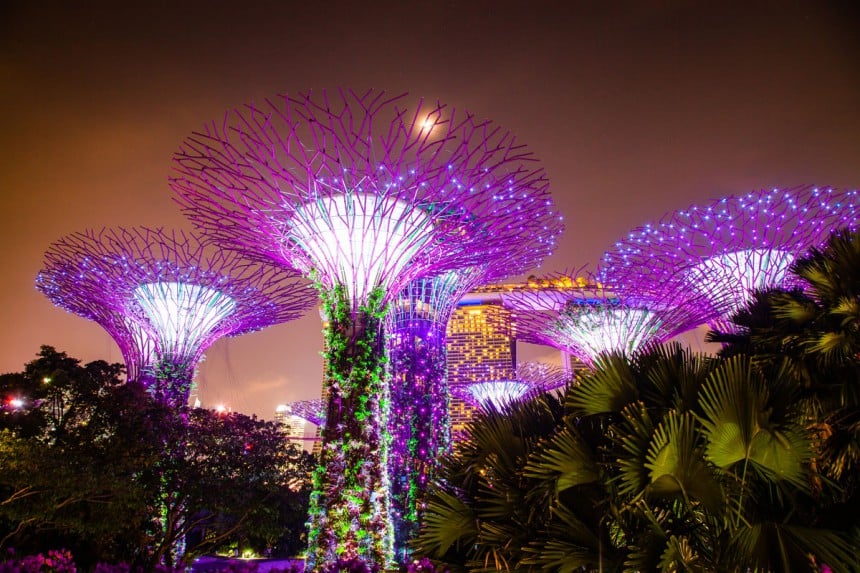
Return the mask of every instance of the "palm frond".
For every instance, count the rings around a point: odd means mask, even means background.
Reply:
[[[421,530],[415,541],[415,548],[419,553],[442,559],[452,546],[467,548],[475,544],[478,536],[478,521],[471,507],[453,495],[443,491],[437,490],[430,495]]]
[[[733,471],[740,466],[741,480],[745,479],[747,466],[771,481],[784,481],[800,488],[806,488],[806,471],[804,465],[810,458],[811,446],[809,438],[797,419],[773,419],[768,391],[759,372],[753,368],[749,359],[738,356],[726,360],[712,375],[702,391],[701,401],[703,413],[700,419],[707,442],[705,449],[707,459],[722,470]]]
[[[722,507],[723,495],[721,489],[704,457],[696,437],[696,423],[691,413],[679,414],[671,411],[655,430],[646,458],[645,466],[650,472],[649,494],[660,496],[680,496],[688,506],[695,503],[700,502],[712,512],[719,512]]]
[[[559,493],[573,487],[594,482],[599,479],[600,473],[592,449],[582,438],[577,430],[571,426],[567,426],[545,443],[536,453],[532,455],[523,469],[523,475],[528,478],[552,481],[555,485],[555,492]]]
[[[574,415],[586,416],[620,411],[624,406],[638,398],[636,379],[630,363],[624,356],[617,354],[610,354],[599,357],[593,371],[581,376],[579,383],[573,386],[567,395],[566,406]]]

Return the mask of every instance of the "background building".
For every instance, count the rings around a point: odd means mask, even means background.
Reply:
[[[289,441],[295,444],[301,448],[305,448],[305,429],[306,421],[304,418],[294,414],[290,405],[283,404],[277,406],[275,412],[274,421],[280,424],[284,429]]]

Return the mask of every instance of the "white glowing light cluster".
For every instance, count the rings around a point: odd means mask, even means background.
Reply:
[[[314,254],[314,268],[324,277],[337,277],[337,281],[346,286],[351,300],[366,301],[370,290],[375,286],[386,286],[386,274],[399,276],[416,254],[432,240],[434,232],[431,219],[423,212],[407,202],[383,195],[359,192],[352,192],[320,197],[296,209],[294,223],[285,227],[283,240],[287,243],[298,245],[303,251]],[[301,268],[302,272],[309,273],[312,268]]]
[[[134,289],[134,297],[146,316],[159,341],[159,345],[163,353],[176,356],[188,356],[194,353],[223,321],[233,314],[236,308],[235,300],[218,290],[202,286],[177,282],[157,282],[143,284]]]
[[[476,382],[455,390],[471,403],[485,408],[490,407],[497,409],[502,409],[507,405],[520,399],[533,388],[528,384],[514,380],[496,380],[498,381]]]
[[[580,304],[574,303],[556,319],[547,324],[542,334],[545,340],[553,340],[562,349],[576,356],[586,363],[591,364],[597,356],[603,353],[614,352],[629,355],[637,351],[657,337],[664,322],[659,314],[648,309],[632,308],[601,303],[593,304]]]
[[[733,314],[748,303],[753,292],[757,290],[788,285],[791,281],[790,268],[797,254],[775,249],[751,249],[721,254],[707,258],[687,270],[684,278],[692,290],[708,298],[727,313]]]
[[[193,235],[143,227],[106,229],[71,234],[55,242],[45,254],[45,266],[36,279],[36,287],[58,306],[97,323],[110,333],[122,351],[129,380],[140,380],[160,387],[154,390],[181,404],[188,390],[195,367],[206,349],[219,337],[238,335],[299,317],[316,302],[315,293],[294,273],[275,266],[248,260],[235,253],[219,249]]]
[[[671,296],[672,292],[650,291],[626,291],[615,288],[604,288],[593,278],[581,286],[573,279],[566,281],[570,286],[552,286],[565,281],[556,278],[545,280],[547,286],[535,286],[510,292],[502,297],[503,304],[513,312],[517,339],[550,346],[571,354],[586,364],[592,365],[597,356],[603,353],[616,352],[628,355],[636,352],[648,344],[660,343],[703,322],[706,316],[699,305],[677,303]]]
[[[486,408],[502,409],[506,406],[524,398],[531,393],[543,392],[556,389],[562,386],[569,380],[570,376],[558,365],[535,362],[528,362],[517,365],[516,380],[491,380],[459,385],[451,389],[454,393],[475,406]]]
[[[601,277],[604,282],[629,290],[665,291],[681,304],[700,307],[707,316],[706,322],[721,329],[734,329],[728,319],[750,301],[755,289],[786,288],[799,285],[789,270],[795,259],[813,247],[822,245],[833,231],[843,228],[856,229],[860,212],[860,197],[856,191],[844,192],[829,188],[802,187],[754,191],[743,195],[729,196],[705,205],[698,205],[669,214],[658,222],[635,229],[603,255]]]

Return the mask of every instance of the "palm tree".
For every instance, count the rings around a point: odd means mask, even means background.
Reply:
[[[522,556],[522,550],[535,526],[546,519],[546,504],[538,504],[531,498],[536,481],[524,475],[522,470],[528,458],[540,442],[553,434],[563,421],[564,409],[560,399],[552,394],[543,393],[530,400],[510,404],[501,410],[490,408],[482,410],[468,426],[469,439],[456,443],[453,455],[443,460],[441,474],[428,494],[427,507],[421,530],[413,545],[415,552],[446,563],[453,571],[491,571],[515,569]]]
[[[757,362],[746,355],[711,359],[671,345],[647,350],[629,359],[615,355],[600,357],[593,372],[585,374],[566,390],[563,412],[541,418],[540,430],[526,435],[513,429],[527,426],[528,404],[514,411],[478,419],[472,427],[473,440],[446,462],[445,480],[433,493],[425,527],[419,536],[419,551],[450,564],[451,550],[459,542],[458,566],[467,571],[514,570],[568,573],[582,571],[816,571],[812,557],[845,571],[856,570],[852,545],[846,531],[829,528],[816,508],[812,485],[822,480],[813,461],[814,436],[799,398],[800,387],[781,361]]]

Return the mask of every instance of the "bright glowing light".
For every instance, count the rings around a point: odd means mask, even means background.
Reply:
[[[708,258],[687,270],[685,279],[693,290],[703,295],[708,296],[722,308],[728,308],[728,314],[733,314],[745,306],[755,290],[784,286],[790,276],[789,269],[797,254],[773,249],[751,249],[721,254]]]
[[[547,326],[546,333],[567,344],[571,353],[590,363],[598,354],[608,352],[620,352],[628,355],[635,352],[652,339],[659,330],[663,320],[654,312],[646,309],[626,308],[616,308],[600,306],[573,305],[555,321]]]
[[[217,290],[196,285],[176,282],[159,282],[139,285],[134,291],[135,298],[147,316],[158,336],[163,352],[182,352],[189,348],[195,348],[218,326],[221,321],[230,316],[236,307],[235,301],[230,297]]]
[[[321,197],[296,209],[296,218],[285,232],[285,240],[295,243],[308,254],[323,276],[335,277],[345,285],[352,301],[365,301],[370,290],[377,286],[386,286],[387,277],[400,275],[409,263],[412,257],[432,240],[434,231],[431,218],[416,206],[381,193],[350,192]],[[308,273],[313,269],[301,269]]]
[[[9,400],[10,407],[11,406],[15,409],[19,409],[23,407],[25,403],[24,399],[18,398],[13,398]]]
[[[468,392],[472,401],[485,407],[490,406],[500,409],[511,403],[516,401],[523,397],[533,387],[524,382],[512,380],[501,380],[497,381],[480,382],[471,384],[464,387],[463,391]]]
[[[216,413],[220,414],[224,414],[228,412],[228,407],[222,404],[217,404],[214,409]]]
[[[530,392],[550,391],[561,387],[570,379],[570,375],[557,365],[537,362],[527,362],[517,365],[516,380],[495,380],[462,384],[452,388],[452,391],[474,405],[499,409],[523,398]]]

